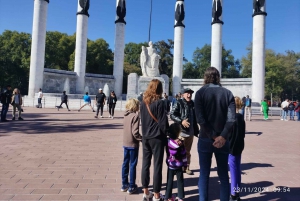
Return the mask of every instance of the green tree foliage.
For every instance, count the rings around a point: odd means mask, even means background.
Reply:
[[[266,49],[265,68],[265,96],[269,99],[271,95],[276,98],[281,98],[281,100],[287,98],[296,100],[295,99],[300,98],[300,87],[299,89],[300,81],[300,53],[296,53],[293,51],[288,50],[284,54],[280,53],[276,53],[274,50]],[[250,44],[247,48],[248,52],[246,56],[242,58],[242,67],[243,65],[242,74],[243,77],[251,77],[252,73],[252,49]]]
[[[31,35],[26,33],[6,30],[0,36],[0,85],[2,89],[5,85],[10,84],[14,88],[19,88],[22,94],[26,94],[27,93],[29,78],[30,57],[31,43]]]
[[[184,69],[183,76],[184,78],[188,78],[199,79],[204,77],[204,73],[206,69],[210,66],[211,66],[211,46],[207,44],[201,48],[201,49],[197,47],[193,54],[193,57],[192,62],[187,62],[189,63],[184,64],[183,69]],[[239,60],[234,60],[234,57],[231,50],[226,50],[223,45],[222,52],[222,77],[225,78],[236,78],[240,77],[239,72],[241,68],[241,65]]]

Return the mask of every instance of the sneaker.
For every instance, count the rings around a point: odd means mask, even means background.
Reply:
[[[18,120],[23,120],[23,118],[19,117]]]
[[[137,185],[133,186],[135,187],[129,187],[127,191],[128,194],[132,194],[136,192],[138,189]]]
[[[113,115],[111,118],[114,119]]]
[[[279,119],[282,120],[284,119]]]
[[[150,199],[152,199],[154,195],[150,190],[148,195],[144,194],[143,195],[143,200],[141,201],[150,201]]]
[[[189,175],[193,175],[193,173],[190,169],[186,169],[185,173]]]
[[[100,116],[100,118],[103,118],[103,116]]]
[[[164,197],[161,193],[160,195],[160,198],[155,198],[153,195],[152,201],[165,201]]]
[[[70,110],[68,109],[68,111],[72,111]]]
[[[13,117],[12,120],[15,120],[15,117]]]
[[[128,185],[123,185],[121,188],[121,192],[126,192],[128,189]]]
[[[110,114],[108,118],[111,118],[111,116]]]
[[[92,111],[95,112],[95,110]]]
[[[93,117],[98,118],[98,116],[95,116]]]

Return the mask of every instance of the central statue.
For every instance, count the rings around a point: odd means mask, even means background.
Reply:
[[[160,55],[158,55],[156,51],[153,47],[153,44],[151,40],[149,43],[149,47],[142,46],[142,51],[140,57],[140,63],[142,71],[142,76],[147,77],[156,77],[160,76],[159,71],[159,67],[158,69],[159,64],[159,60],[161,59]]]

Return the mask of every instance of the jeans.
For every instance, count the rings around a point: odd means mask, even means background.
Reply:
[[[245,109],[245,121],[247,121],[247,113],[248,115],[249,121],[251,121],[251,116],[252,116],[251,112],[252,114],[251,107],[246,106]]]
[[[109,104],[109,113],[111,116],[115,116],[114,115],[115,104]]]
[[[294,120],[294,110],[289,110],[290,118],[290,120]]]
[[[167,199],[172,198],[173,180],[175,174],[177,178],[177,185],[178,193],[177,197],[180,197],[178,198],[183,199],[185,197],[184,188],[184,181],[183,172],[182,168],[178,169],[172,169],[168,168],[167,175],[167,182],[165,195],[165,199]]]
[[[211,161],[213,153],[214,153],[216,159],[217,165],[217,172],[221,183],[220,190],[220,201],[228,201],[230,196],[229,190],[230,190],[229,182],[228,167],[229,146],[229,142],[227,140],[225,144],[222,148],[216,148],[212,145],[213,141],[208,138],[199,138],[198,143],[199,164],[200,166],[200,174],[198,186],[199,190],[199,201],[208,201],[208,191],[210,171],[211,165]]]
[[[42,108],[42,101],[41,103],[42,99],[43,98],[38,98],[38,108]]]
[[[231,187],[231,195],[235,195],[240,192],[241,184],[241,155],[234,156],[234,155],[229,154],[229,158],[228,159],[230,169]]]
[[[152,156],[152,154],[154,159],[153,182],[153,189],[154,193],[159,193],[161,189],[162,183],[162,168],[163,164],[164,150],[167,140],[165,136],[149,139],[144,139],[142,140],[143,152],[143,158],[141,176],[141,180],[142,186],[143,188],[147,188],[149,187],[150,179],[150,169]]]
[[[100,109],[100,116],[103,116],[103,105],[104,107],[103,103],[102,105],[97,104],[97,109],[96,116],[98,116],[99,112]]]
[[[2,121],[6,120],[6,116],[9,108],[9,104],[3,104],[2,106],[1,117],[1,121]]]
[[[20,119],[21,115],[21,109],[22,111],[21,105],[17,104],[13,104],[13,108],[12,115],[13,119],[15,117],[16,109],[17,107],[18,111],[18,116]]]
[[[132,149],[124,148],[124,156],[122,168],[122,185],[124,186],[128,186],[132,188],[134,188],[136,185],[135,180],[136,182],[136,168],[138,161],[138,157],[139,149],[137,148]],[[130,181],[128,184],[128,176],[129,174]]]
[[[282,110],[282,118],[283,120],[287,120],[287,111]]]
[[[300,111],[296,112],[297,117],[297,121],[300,121]]]

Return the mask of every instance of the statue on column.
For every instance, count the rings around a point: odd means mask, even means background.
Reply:
[[[90,4],[90,0],[79,0],[79,4],[82,9],[81,11],[76,14],[83,14],[89,16],[88,12]]]
[[[146,47],[142,46],[142,51],[140,57],[140,63],[142,71],[142,76],[147,77],[156,77],[160,76],[159,71],[159,60],[161,59],[160,55],[158,55],[155,49],[154,47],[153,49],[153,44],[151,40],[149,43],[149,47]]]
[[[177,4],[176,10],[175,13],[175,18],[176,22],[175,27],[180,26],[185,27],[185,24],[184,26],[183,21],[185,17],[184,4]]]
[[[253,0],[253,4],[254,14],[260,13],[264,12],[260,9],[263,7],[264,7],[265,3],[265,0]]]
[[[122,23],[126,24],[126,23],[124,19],[126,16],[126,4],[125,0],[119,0],[118,5],[116,9],[116,13],[118,17],[118,19],[114,22],[117,23]]]
[[[214,0],[213,5],[212,14],[213,22],[211,23],[220,23],[224,24],[223,23],[219,18],[222,16],[222,5],[220,0]]]

